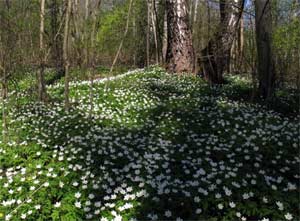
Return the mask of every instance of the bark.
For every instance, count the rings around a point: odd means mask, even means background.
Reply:
[[[90,55],[89,50],[89,32],[88,28],[87,29],[86,27],[85,34],[85,59],[86,69],[88,69],[90,61],[89,63],[89,60],[90,58],[89,53]],[[85,20],[87,27],[88,27],[89,11],[89,0],[85,0]]]
[[[74,28],[72,33],[71,36],[73,36],[75,44],[74,51],[75,55],[73,56],[73,60],[76,61],[76,64],[83,68],[84,63],[86,59],[86,54],[82,46],[85,42],[85,35],[81,33],[82,25],[83,22],[81,21],[80,12],[80,7],[81,7],[78,2],[78,0],[73,0],[71,15],[72,15],[72,23]],[[84,54],[84,56],[81,55]]]
[[[56,70],[56,74],[53,78],[48,80],[45,84],[52,84],[57,80],[58,80],[64,76],[65,74],[63,59],[63,40],[62,35],[60,29],[60,25],[58,20],[59,12],[59,5],[58,0],[52,0],[50,8],[51,16],[50,24],[51,30],[51,55],[53,62],[54,60]]]
[[[224,82],[223,75],[226,69],[229,65],[230,60],[230,51],[238,28],[239,22],[243,12],[244,0],[220,0],[220,21],[218,30],[205,48],[201,52],[202,56],[200,60],[200,65],[202,69],[204,76],[210,83],[216,84],[220,84]]]
[[[241,73],[243,68],[242,69],[243,62],[243,58],[244,40],[244,21],[241,17],[235,39],[231,49],[231,59],[229,60],[233,60],[230,63],[230,68],[231,72],[237,73]]]
[[[194,72],[194,52],[192,42],[192,36],[191,31],[189,27],[188,15],[187,0],[167,0],[166,4],[167,12],[168,34],[168,39],[166,60],[168,72],[175,73],[190,72]]]
[[[198,12],[198,10],[199,0],[195,0],[194,13],[193,20],[193,24],[195,24],[197,20]]]
[[[163,35],[162,50],[162,56],[163,62],[166,62],[167,44],[168,46],[168,31],[167,16],[167,12],[165,8],[164,15],[164,20]]]
[[[208,18],[207,25],[207,32],[208,38],[210,38],[211,32],[211,12],[209,0],[206,0],[207,14],[207,20]]]
[[[65,104],[65,110],[68,111],[70,107],[69,94],[69,66],[70,66],[68,54],[69,35],[69,27],[71,10],[72,4],[72,0],[65,0],[66,8],[65,20],[63,46],[63,58],[65,69],[65,86],[64,90]]]
[[[134,14],[132,23],[133,31],[133,36],[135,40],[137,37],[137,31],[136,18],[136,14],[135,16]],[[137,63],[137,51],[135,46],[134,50],[133,61],[133,66],[136,67]]]
[[[92,14],[92,29],[90,39],[90,43],[91,49],[90,54],[91,52],[90,58],[92,69],[90,73],[90,105],[89,116],[92,117],[93,115],[94,104],[93,100],[94,96],[94,89],[93,91],[94,85],[94,79],[95,65],[96,67],[95,60],[95,42],[96,34],[97,16],[97,12],[100,11],[100,7],[102,2],[102,0],[99,0],[97,4],[97,6],[95,10]]]
[[[2,97],[1,95],[2,101],[2,139],[5,144],[7,141],[8,132],[7,117],[7,113],[6,109],[7,109],[6,105],[8,92],[8,88],[7,75],[5,69],[2,73],[2,83],[1,81],[2,87]]]
[[[147,24],[146,39],[146,56],[147,62],[146,60],[147,66],[148,68],[150,64],[150,8],[149,1],[147,0]]]
[[[41,0],[40,3],[41,4],[40,7],[40,40],[40,70],[38,73],[38,95],[38,99],[41,103],[42,102],[46,101],[46,90],[44,78],[45,63],[46,55],[44,43],[44,25],[45,7],[45,0]]]
[[[256,33],[257,55],[258,62],[257,66],[259,81],[259,93],[263,98],[268,99],[272,97],[274,92],[275,82],[275,70],[274,59],[272,49],[272,21],[271,4],[271,0],[255,0],[255,7],[256,15],[255,19],[256,27]]]
[[[13,63],[12,65],[13,60],[12,55],[14,51],[14,37],[13,39],[14,34],[12,28],[10,17],[11,15],[10,10],[11,4],[12,3],[8,0],[5,1],[5,6],[6,7],[1,10],[6,10],[8,14],[8,17],[1,19],[0,20],[0,26],[5,27],[3,35],[0,35],[0,69],[1,89],[2,111],[2,139],[3,143],[7,143],[8,139],[8,121],[7,117],[8,113],[7,107],[8,91],[8,81],[11,74],[10,72],[12,69]]]
[[[151,7],[151,18],[153,30],[154,41],[155,45],[155,52],[156,64],[160,63],[159,62],[158,44],[157,35],[156,21],[155,10],[155,0],[152,0]]]

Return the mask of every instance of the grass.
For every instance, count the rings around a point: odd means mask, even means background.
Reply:
[[[63,84],[48,89],[56,103],[49,105],[43,105],[31,102],[24,95],[22,105],[10,112],[10,142],[6,145],[0,143],[0,218],[14,220],[113,220],[240,220],[299,220],[299,162],[299,115],[297,115],[297,98],[282,95],[277,98],[287,105],[279,111],[271,106],[250,103],[247,95],[251,89],[249,84],[242,79],[229,77],[229,84],[222,87],[210,87],[197,77],[168,75],[156,67],[148,70],[139,70],[121,79],[105,83],[96,83],[93,88],[93,105],[91,105],[89,84],[79,81],[71,87],[72,108],[67,114],[63,109]]]

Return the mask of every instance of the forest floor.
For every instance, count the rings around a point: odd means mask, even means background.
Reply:
[[[248,102],[251,92],[251,84],[245,80],[237,77],[227,77],[228,85],[211,87],[198,77],[168,75],[158,68],[131,72],[122,78],[104,82],[94,82],[92,94],[89,82],[78,82],[71,85],[72,108],[66,113],[63,108],[63,83],[47,88],[54,102],[50,105],[42,105],[30,101],[26,95],[20,94],[18,98],[19,105],[9,113],[10,125],[10,139],[8,145],[0,144],[0,219],[13,220],[121,220],[294,220],[300,220],[299,208],[300,174],[298,101],[296,94],[290,91],[281,93],[277,101],[268,107]]]

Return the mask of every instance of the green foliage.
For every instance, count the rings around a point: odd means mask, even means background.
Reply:
[[[299,46],[300,38],[300,20],[296,18],[295,18],[288,24],[283,25],[277,28],[277,29],[274,34],[274,44],[277,50],[290,52],[294,50],[300,50]]]
[[[117,51],[121,41],[124,37],[124,32],[125,32],[128,9],[129,5],[129,1],[126,1],[126,4],[122,4],[114,7],[112,11],[103,12],[100,20],[100,24],[97,37],[97,42],[99,53],[102,53],[105,61],[105,56],[109,56],[109,59],[112,60]],[[129,61],[133,63],[134,56],[142,56],[136,59],[142,59],[138,62],[144,62],[145,50],[146,23],[145,11],[147,10],[146,2],[142,1],[135,1],[132,7],[130,16],[129,25],[129,29],[123,45],[122,51],[126,52],[120,58],[121,62]]]

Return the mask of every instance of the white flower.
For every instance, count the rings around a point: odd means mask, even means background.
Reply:
[[[235,208],[236,206],[237,205],[233,202],[230,202],[229,205],[231,208]]]
[[[122,221],[122,216],[120,215],[116,215],[114,219],[112,220],[115,221]]]
[[[288,214],[285,214],[285,219],[288,220],[292,220],[293,218],[293,217],[290,213],[286,213]]]
[[[12,216],[13,215],[9,214],[5,216],[5,221],[9,221],[12,217]]]
[[[81,202],[76,201],[75,204],[76,209],[77,208],[81,208]]]
[[[282,211],[284,208],[283,203],[282,203],[279,201],[277,201],[276,204],[278,207],[278,209]]]
[[[81,197],[81,193],[80,192],[76,192],[75,194],[75,198],[77,198],[77,199]]]
[[[41,205],[38,204],[34,206],[36,210],[37,210],[41,209]]]
[[[54,205],[55,208],[59,208],[61,206],[61,202],[56,202]]]
[[[195,198],[194,196],[194,201],[195,203],[199,203],[200,201],[200,199],[197,195]]]
[[[221,197],[221,195],[222,194],[219,193],[215,194],[215,198],[218,199],[222,198]]]
[[[265,218],[265,217],[260,221],[269,221],[269,218]]]
[[[250,198],[250,197],[248,193],[244,193],[242,196],[244,200],[245,198],[245,200]]]
[[[167,210],[167,212],[166,210],[164,215],[167,217],[171,217],[172,215],[171,211]]]
[[[45,182],[44,185],[44,187],[48,187],[49,186],[49,182]]]
[[[223,204],[220,203],[216,206],[218,206],[218,209],[222,210],[224,208]]]
[[[101,206],[101,202],[97,202],[93,205],[95,205],[95,207],[100,207]]]
[[[96,196],[93,194],[89,194],[88,198],[89,196],[89,199],[92,199]]]
[[[22,213],[24,214],[21,214],[21,219],[26,219],[26,214]]]
[[[59,187],[62,188],[63,188],[64,184],[64,183],[60,181],[59,183]]]
[[[201,210],[203,209],[199,208],[195,210],[197,211],[194,213],[199,214],[203,211]]]

